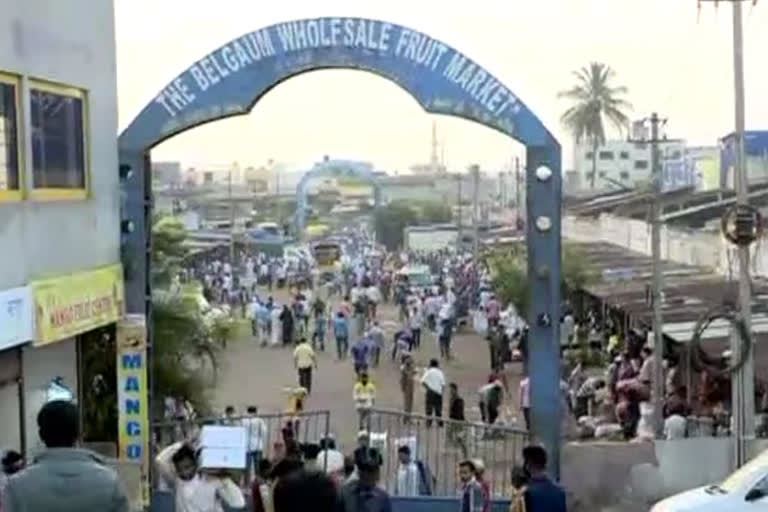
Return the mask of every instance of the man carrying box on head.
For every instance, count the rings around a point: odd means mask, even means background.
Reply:
[[[161,451],[156,458],[156,463],[159,474],[173,487],[175,496],[175,512],[225,512],[225,506],[229,509],[241,509],[245,507],[245,500],[241,490],[229,475],[230,469],[245,469],[245,451],[243,446],[242,468],[226,467],[214,467],[207,461],[206,446],[198,447],[198,439],[191,439],[184,442],[175,443]],[[213,427],[219,429],[242,429],[242,427]],[[212,428],[207,426],[202,428],[204,436],[206,429]]]

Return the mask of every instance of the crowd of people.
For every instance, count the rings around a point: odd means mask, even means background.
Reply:
[[[297,376],[296,386],[291,386],[279,442],[267,447],[268,426],[254,405],[240,413],[228,405],[218,424],[243,426],[247,433],[247,468],[237,473],[201,466],[199,428],[187,428],[198,421],[196,412],[184,397],[165,398],[165,419],[181,426],[158,441],[156,463],[159,487],[173,492],[177,512],[212,512],[249,507],[256,511],[325,510],[363,512],[391,509],[389,494],[402,497],[433,495],[436,484],[428,461],[419,459],[416,447],[404,444],[397,447],[397,470],[393,481],[380,482],[384,454],[371,443],[371,413],[377,402],[375,371],[382,364],[392,364],[398,370],[404,422],[414,413],[415,393],[420,389],[424,395],[426,428],[446,429],[445,440],[460,450],[463,459],[457,467],[460,512],[488,512],[492,497],[482,461],[472,456],[462,424],[469,418],[459,384],[448,379],[444,366],[455,357],[452,342],[459,325],[471,322],[470,310],[481,311],[488,335],[490,376],[474,394],[481,419],[490,426],[505,421],[500,408],[509,392],[502,365],[525,350],[525,326],[512,307],[504,308],[491,289],[489,272],[469,255],[450,251],[400,253],[376,258],[364,242],[334,277],[321,283],[309,257],[271,257],[258,253],[240,252],[238,266],[230,264],[228,255],[220,251],[207,258],[197,258],[172,280],[171,291],[180,291],[184,282],[199,281],[205,301],[229,315],[249,319],[254,342],[266,348],[289,348]],[[351,393],[360,433],[353,453],[343,454],[334,437],[300,443],[300,415],[307,410],[320,354],[327,349],[340,361],[349,361],[355,375]],[[558,508],[540,508],[534,489],[544,485],[545,456],[537,446],[525,451],[525,470],[516,467],[510,476],[517,485],[507,493],[516,508],[527,503],[527,510],[566,510]],[[408,264],[428,265],[435,280],[417,286],[398,270]],[[23,459],[10,451],[2,460],[6,477],[23,470]],[[4,512],[17,492],[13,477],[0,479]],[[437,343],[439,356],[429,359],[423,370],[416,366],[427,341]],[[398,321],[386,323],[379,316],[384,304],[396,307]],[[98,510],[125,510],[122,495],[116,494],[116,502]]]

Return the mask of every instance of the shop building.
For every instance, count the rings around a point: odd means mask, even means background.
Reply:
[[[0,411],[0,449],[25,449],[28,455],[40,448],[35,418],[41,404],[55,393],[69,393],[80,402],[89,391],[83,384],[83,348],[96,343],[123,314],[123,277],[120,262],[120,202],[116,136],[117,125],[114,14],[112,1],[0,0],[0,133],[0,247],[14,249],[0,251]],[[13,301],[13,315],[6,306]]]

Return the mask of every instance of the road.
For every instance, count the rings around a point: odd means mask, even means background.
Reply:
[[[251,337],[232,341],[222,356],[222,366],[212,398],[216,410],[223,410],[226,405],[233,405],[241,413],[250,405],[258,406],[260,413],[280,413],[286,408],[287,395],[282,388],[299,385],[293,365],[291,348],[261,348]],[[330,410],[331,430],[344,449],[349,449],[354,442],[358,430],[357,415],[354,409],[352,395],[354,373],[351,361],[336,361],[335,348],[332,342],[327,344],[326,351],[319,354],[319,367],[313,374],[313,389],[306,410]],[[455,357],[451,362],[441,363],[449,381],[457,383],[465,400],[468,419],[480,421],[475,391],[486,381],[489,371],[489,356],[486,342],[468,327],[454,339],[453,346]],[[402,410],[402,398],[399,385],[399,369],[387,354],[383,354],[380,367],[369,371],[377,388],[376,407]],[[430,333],[425,333],[420,349],[415,354],[417,367],[426,366],[431,358],[439,355],[435,337]],[[379,321],[387,331],[387,342],[391,340],[397,318],[395,307],[385,306],[380,308]],[[512,393],[505,405],[513,416],[519,416],[516,407],[516,392],[520,369],[512,368],[508,378]],[[423,393],[417,388],[414,412],[424,412]]]

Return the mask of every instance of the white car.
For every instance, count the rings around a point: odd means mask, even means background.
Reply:
[[[768,449],[730,475],[721,483],[686,491],[663,500],[654,505],[650,512],[753,512],[768,511]]]

